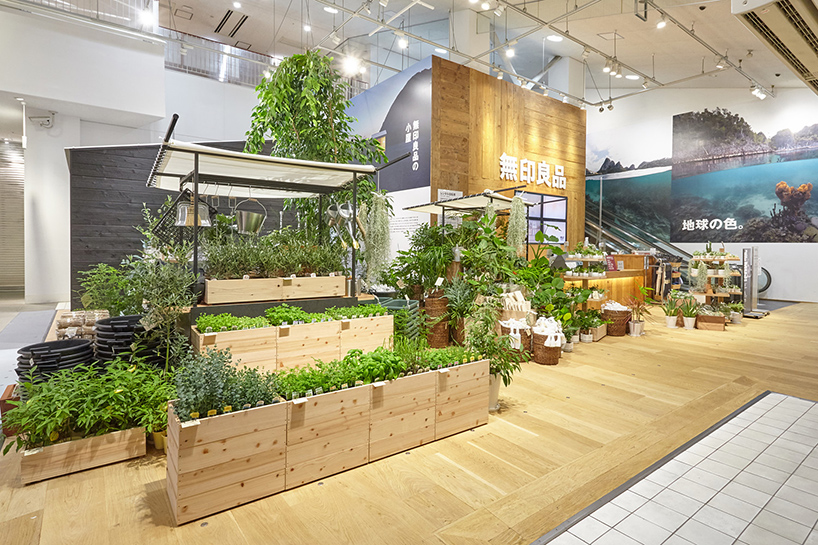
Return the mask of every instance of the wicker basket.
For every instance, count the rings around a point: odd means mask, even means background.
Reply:
[[[561,354],[561,347],[547,347],[543,344],[548,336],[534,333],[533,336],[533,362],[543,365],[557,365]]]
[[[532,337],[531,330],[522,329],[524,330],[520,330],[521,342],[522,350],[531,352],[532,347]],[[505,326],[501,326],[501,335],[505,336],[511,334],[511,329]]]
[[[451,340],[457,345],[461,346],[465,345],[466,337],[465,321],[462,317],[456,320],[454,327],[450,326],[450,330]]]
[[[631,319],[631,310],[619,311],[603,310],[602,315],[602,319],[605,321],[611,321],[608,325],[607,332],[608,336],[625,336],[627,333],[627,324]]]
[[[447,310],[448,302],[448,298],[444,297],[426,298],[425,307],[429,329],[427,335],[427,340],[430,347],[435,348],[446,348],[449,344],[449,324],[445,317]]]

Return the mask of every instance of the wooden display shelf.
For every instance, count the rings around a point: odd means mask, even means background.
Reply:
[[[254,278],[247,279],[205,280],[204,303],[209,305],[218,304],[271,301],[282,301],[326,297],[337,297],[344,296],[346,292],[346,276],[323,276],[321,277]]]
[[[309,483],[486,423],[488,419],[489,360],[480,360],[449,368],[327,393],[182,423],[169,406],[167,489],[175,522],[179,525],[264,497]]]
[[[582,262],[597,262],[606,260],[604,256],[584,257],[565,257],[566,254],[563,256],[565,261]]]
[[[588,277],[565,274],[562,275],[563,280],[567,281],[590,280],[602,280],[607,278],[607,273],[602,276],[588,276]]]
[[[737,295],[739,294],[723,293],[718,293],[694,292],[690,292],[691,294],[696,295],[708,297],[729,297],[732,295]]]
[[[740,261],[741,258],[733,256],[735,257],[722,257],[710,258],[692,257],[689,261],[691,262],[696,261],[713,262],[736,261]]]
[[[20,459],[20,472],[22,484],[27,484],[146,455],[146,437],[144,428],[132,428],[130,429],[56,444],[25,451]]]
[[[741,276],[741,273],[733,274],[728,275],[712,275],[708,274],[706,278],[722,278],[733,277],[737,277]]]

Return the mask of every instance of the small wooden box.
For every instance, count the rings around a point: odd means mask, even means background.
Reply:
[[[265,370],[275,370],[277,366],[276,354],[277,350],[278,327],[271,327],[209,333],[201,333],[194,325],[191,329],[191,343],[198,352],[203,352],[207,349],[230,349],[234,362],[240,361],[241,365],[249,367],[255,367]]]
[[[701,330],[724,331],[726,324],[726,316],[701,315],[696,316],[696,328]]]
[[[489,387],[489,360],[481,360],[476,362],[440,370],[436,373],[437,377],[436,405],[435,440],[484,424],[488,423]]]
[[[595,342],[600,340],[607,335],[607,324],[603,324],[599,326],[591,329],[590,328],[590,332],[593,336],[593,341]]]
[[[379,347],[391,348],[391,341],[394,330],[394,317],[389,315],[360,318],[341,321],[340,330],[340,357],[344,357],[352,349],[360,349],[365,353],[373,351]]]
[[[314,363],[316,359],[324,361],[336,360],[340,358],[341,321],[330,321],[306,324],[284,325],[278,327],[276,354],[277,368],[282,369],[301,367]]]
[[[371,404],[371,411],[369,453],[370,461],[374,461],[430,442],[435,440],[436,386],[436,372],[427,372],[373,385]]]
[[[279,403],[181,423],[171,407],[169,413],[167,465],[167,490],[176,523],[178,525],[276,493],[284,489],[285,475],[287,419],[290,404]]]
[[[346,276],[323,277],[293,277],[277,279],[282,282],[282,299],[287,300],[312,298],[327,297],[342,297],[346,295]]]
[[[22,456],[20,471],[22,483],[27,484],[47,479],[146,455],[146,437],[144,428],[132,428],[130,429],[53,445],[25,451]]]
[[[251,279],[205,280],[205,286],[204,303],[209,304],[214,304],[279,300],[283,299],[282,278],[254,278]]]
[[[370,410],[372,385],[365,385],[292,401],[289,415],[287,437],[287,468],[285,484],[287,490],[369,463],[369,442]]]

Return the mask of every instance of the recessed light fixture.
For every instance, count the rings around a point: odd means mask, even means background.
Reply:
[[[243,5],[239,2],[233,2],[233,7],[236,9],[240,9],[242,6]]]
[[[630,74],[624,77],[629,80],[633,80],[634,81],[639,79],[639,76],[634,74]]]
[[[552,42],[559,42],[563,41],[563,37],[559,35],[555,34],[554,34],[547,36],[547,40],[551,41]]]
[[[656,27],[657,29],[661,29],[666,27],[667,23],[666,19],[664,14],[663,13],[659,21],[657,22]]]
[[[490,5],[489,3],[484,1],[485,2],[482,2],[481,6],[480,6],[482,10],[486,11],[490,9]]]
[[[303,30],[306,32],[311,32],[311,26],[309,24],[305,24],[303,27]]]
[[[339,13],[338,9],[331,6],[324,6],[324,11],[329,13],[331,14],[335,14]]]
[[[506,51],[505,53],[507,57],[511,58],[514,57],[515,53],[515,52],[514,48],[509,47]]]
[[[401,37],[398,41],[398,47],[401,49],[405,49],[409,46],[408,41],[405,37]]]
[[[435,50],[433,50],[437,53],[442,54],[448,53],[447,52],[445,49],[441,48],[435,48]]]

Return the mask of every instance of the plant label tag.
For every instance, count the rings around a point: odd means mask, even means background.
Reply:
[[[212,410],[208,410],[207,415],[209,417],[214,416],[217,414],[217,410],[215,409],[210,409]]]
[[[314,390],[310,389],[306,391],[306,397],[310,397],[313,396],[313,391]]]
[[[397,286],[399,289],[403,289],[405,287],[405,283],[403,280],[399,279],[398,281],[397,279]]]
[[[440,277],[438,277],[435,283],[436,288],[437,287],[440,287],[443,283],[444,282],[444,278]]]
[[[354,382],[356,387],[361,386],[364,384],[362,380],[358,380]]]
[[[341,385],[341,389],[343,390],[348,389],[348,385],[345,383]]]
[[[295,274],[291,274],[290,277],[291,278],[296,278],[296,275]]]
[[[306,403],[307,399],[306,397],[302,397],[304,398],[300,398],[293,400],[293,404],[301,404]]]
[[[315,390],[315,395],[319,395],[324,393],[322,387],[317,387]]]
[[[335,275],[335,273],[334,272],[330,272],[329,275],[330,277],[334,277]]]
[[[334,384],[333,386],[331,386],[329,391],[332,392],[337,390],[337,388]]]
[[[289,325],[288,322],[284,321],[280,324],[283,326],[287,326]]]
[[[297,398],[298,394],[295,392],[291,392],[290,397],[291,400],[295,400]]]
[[[227,405],[223,408],[223,412],[226,413],[232,412],[232,406],[228,405]]]
[[[382,387],[385,386],[386,382],[380,381],[373,383],[373,387],[376,388]]]
[[[249,275],[243,275],[243,280],[248,280],[250,279]]]
[[[409,299],[408,295],[403,296],[405,297],[405,299],[407,302],[408,303],[410,299]]]
[[[312,278],[316,278],[316,274],[315,273],[311,273],[310,276]]]

